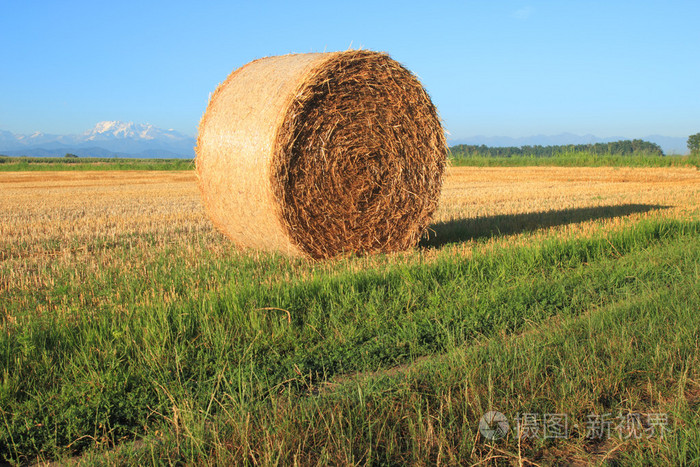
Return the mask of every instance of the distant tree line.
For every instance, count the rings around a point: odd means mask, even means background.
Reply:
[[[565,153],[585,152],[600,155],[616,155],[627,156],[638,154],[664,156],[663,150],[658,144],[638,139],[633,140],[623,140],[614,142],[589,144],[541,146],[541,145],[514,147],[491,147],[484,145],[470,145],[462,144],[451,147],[452,157],[472,157],[476,156],[489,157],[507,157],[520,156],[551,157]]]
[[[687,143],[688,148],[690,151],[692,156],[693,155],[700,155],[700,133],[698,133],[693,135],[689,136]]]

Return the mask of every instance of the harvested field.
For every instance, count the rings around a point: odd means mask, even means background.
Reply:
[[[44,173],[32,172],[0,174],[0,185],[3,195],[0,199],[0,253],[4,259],[15,259],[29,255],[53,254],[87,247],[94,240],[117,242],[129,237],[133,249],[147,236],[149,244],[196,244],[201,240],[211,243],[228,243],[215,233],[203,212],[194,172],[169,172],[125,171],[121,172],[66,172]],[[622,211],[637,218],[651,209],[661,209],[664,216],[686,216],[698,213],[700,196],[700,172],[691,168],[563,168],[556,167],[490,168],[455,167],[447,170],[439,208],[432,222],[437,225],[472,221],[480,223],[480,232],[502,229],[502,224],[519,218],[497,217],[533,214],[528,230],[537,229],[540,223],[556,225],[559,210],[623,206]],[[596,213],[590,212],[575,220],[596,221]],[[461,232],[465,239],[475,232]],[[591,223],[573,229],[591,228]]]

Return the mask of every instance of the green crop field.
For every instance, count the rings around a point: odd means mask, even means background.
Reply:
[[[700,167],[700,156],[694,155],[681,156],[677,155],[664,156],[643,154],[625,155],[604,155],[587,152],[575,151],[577,152],[566,152],[552,156],[517,155],[513,156],[500,156],[466,155],[456,152],[452,152],[452,166],[499,167],[551,166],[567,167]]]
[[[186,170],[195,167],[192,159],[147,159],[127,158],[59,157],[10,157],[0,155],[0,172],[35,171],[71,171],[136,170]]]
[[[388,464],[393,465],[468,464],[539,465],[596,463],[686,465],[700,462],[700,175],[695,167],[449,167],[438,211],[428,236],[413,251],[315,262],[238,249],[212,227],[203,211],[192,171],[137,171],[7,172],[0,174],[0,461],[21,464],[56,461],[96,464]],[[480,427],[480,419],[489,411],[502,412],[509,426],[496,436]]]

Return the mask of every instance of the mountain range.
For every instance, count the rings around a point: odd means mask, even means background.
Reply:
[[[18,135],[8,131],[0,130],[0,154],[12,156],[64,156],[67,152],[83,157],[114,157],[167,158],[189,158],[194,157],[195,138],[170,129],[165,131],[150,124],[139,124],[131,122],[111,121],[102,121],[82,134],[56,135],[37,132],[30,135]],[[631,139],[624,137],[611,137],[601,138],[594,135],[578,135],[570,133],[563,133],[555,135],[539,135],[516,138],[500,136],[487,136],[479,135],[465,138],[451,139],[449,145],[468,144],[493,146],[556,145],[597,143]],[[651,135],[640,139],[656,143],[663,149],[665,154],[687,154],[687,138]]]
[[[115,157],[170,158],[189,158],[194,157],[195,138],[183,134],[171,129],[167,130],[161,129],[149,124],[139,124],[131,122],[111,121],[103,121],[98,123],[91,129],[81,134],[62,135],[46,134],[39,132],[28,135],[19,135],[0,130],[0,154],[12,156],[31,156],[35,157],[52,156],[64,156],[67,152],[83,157]]]

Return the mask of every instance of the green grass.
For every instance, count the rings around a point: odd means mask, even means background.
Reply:
[[[58,157],[54,158],[48,157],[14,157],[0,156],[0,172],[21,171],[75,171],[108,170],[190,170],[194,168],[193,160],[189,159],[141,159],[119,158],[72,158]]]
[[[569,152],[550,157],[524,156],[502,157],[476,156],[469,156],[459,153],[451,154],[450,161],[453,166],[500,167],[543,166],[551,166],[574,167],[580,166],[597,167],[605,166],[618,167],[700,167],[700,156],[664,156],[641,154],[629,155],[601,155],[584,152]]]
[[[550,157],[523,156],[503,157],[475,156],[466,156],[460,153],[451,153],[450,162],[452,166],[503,167],[528,166],[583,166],[598,167],[602,166],[625,167],[700,167],[700,156],[664,156],[637,154],[630,156],[604,155],[582,152],[569,152]],[[50,171],[83,170],[191,170],[195,166],[192,159],[149,159],[107,158],[72,158],[14,157],[0,156],[0,171]]]
[[[149,259],[144,270],[133,274],[108,267],[79,282],[80,266],[55,264],[51,289],[9,290],[0,297],[4,312],[0,341],[0,455],[14,462],[61,458],[80,453],[97,462],[111,447],[107,463],[211,462],[411,464],[476,461],[494,455],[549,459],[559,451],[570,457],[590,447],[580,433],[566,441],[540,440],[519,446],[513,436],[493,446],[477,436],[478,418],[491,407],[511,416],[518,412],[563,412],[579,423],[589,412],[670,412],[671,425],[665,438],[631,442],[616,450],[615,458],[646,462],[661,458],[677,464],[699,462],[698,385],[700,322],[700,222],[653,219],[630,225],[627,229],[580,239],[557,239],[494,250],[486,240],[477,242],[472,258],[463,258],[446,245],[428,262],[421,253],[405,264],[388,263],[355,273],[352,258],[324,268],[272,255],[233,255],[230,260],[189,262],[173,250]],[[47,303],[58,304],[56,313],[40,315],[32,311]],[[111,297],[111,306],[100,306],[99,297]],[[390,370],[397,365],[411,365],[407,371]],[[126,246],[114,254],[134,255]]]

